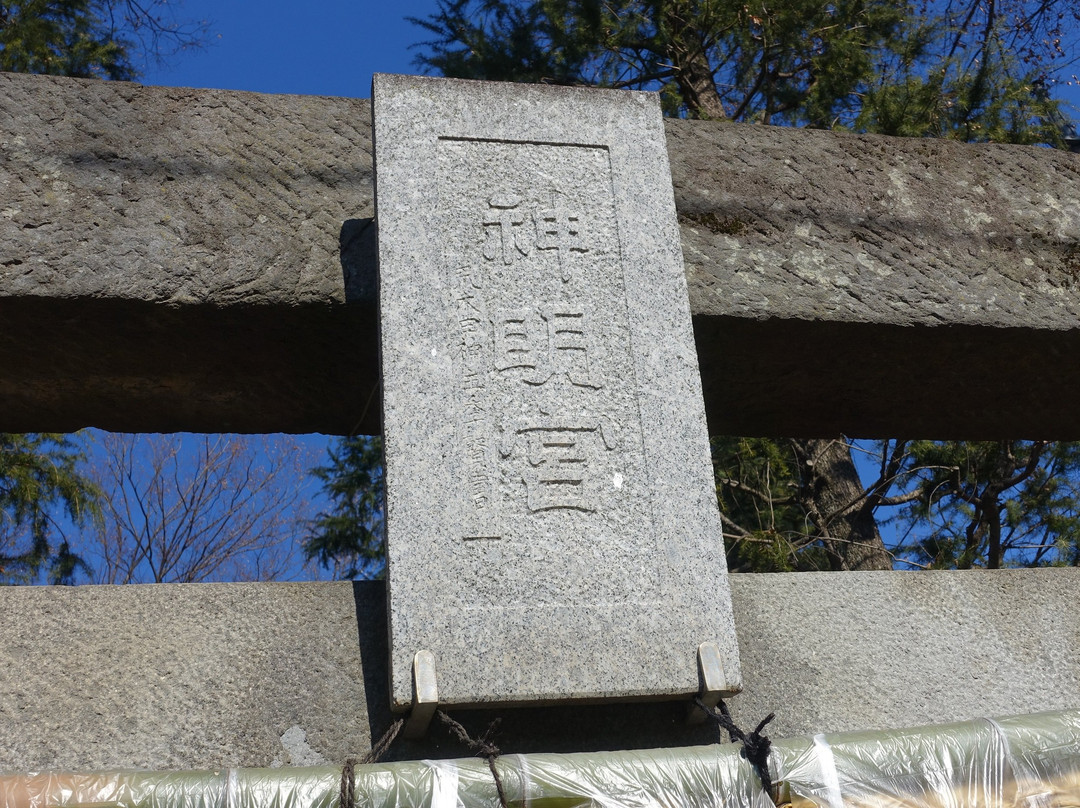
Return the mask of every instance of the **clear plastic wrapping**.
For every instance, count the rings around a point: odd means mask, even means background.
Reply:
[[[1080,800],[1080,712],[1074,711],[995,720],[991,719],[884,733],[865,732],[790,741],[779,744],[772,760],[778,779],[784,783],[794,808],[883,808],[900,805],[910,808],[986,808],[1076,806]]]
[[[885,732],[863,732],[774,742],[770,763],[782,805],[794,808],[1080,808],[1080,710]],[[504,755],[497,764],[511,806],[525,808],[774,808],[752,767],[741,756],[737,744],[607,753]],[[288,769],[233,769],[216,772],[121,772],[86,774],[55,773],[0,775],[0,808],[107,808],[339,808],[340,769],[327,767]],[[359,766],[354,770],[357,808],[497,808],[498,799],[486,760],[466,759]]]

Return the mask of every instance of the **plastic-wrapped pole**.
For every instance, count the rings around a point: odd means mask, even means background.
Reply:
[[[895,806],[903,804],[906,808],[1004,808],[1009,805],[1036,808],[1080,805],[1080,710],[1000,719],[988,719],[888,733],[863,732],[782,742],[773,761],[795,808],[823,808]]]
[[[86,773],[49,773],[0,775],[0,807],[5,808],[53,808],[60,806],[94,808],[337,808],[341,769],[328,767],[253,769],[227,769],[219,771],[194,771],[172,772],[128,771]]]
[[[784,804],[805,808],[1080,808],[1080,710],[885,732],[863,732],[774,742],[770,764]],[[510,804],[524,808],[774,808],[752,767],[739,755],[739,746],[730,745],[606,753],[506,755],[496,761]],[[0,776],[0,808],[276,808],[339,808],[340,769],[316,767],[292,769],[234,769],[217,772],[120,772],[89,774],[21,774]],[[355,768],[357,808],[496,808],[499,800],[485,760],[399,762]]]

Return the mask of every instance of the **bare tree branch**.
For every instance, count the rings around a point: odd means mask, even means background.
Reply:
[[[103,522],[94,533],[95,555],[101,560],[96,579],[100,583],[163,582],[198,582],[212,580],[270,579],[283,576],[290,562],[290,541],[302,532],[302,525],[313,516],[300,483],[316,460],[287,436],[211,436],[106,434],[101,442],[106,460],[94,470],[105,497]]]

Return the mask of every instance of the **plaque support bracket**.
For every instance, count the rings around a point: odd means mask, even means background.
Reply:
[[[412,708],[403,730],[404,737],[411,739],[419,739],[425,735],[439,702],[434,655],[431,651],[423,649],[415,653],[412,666],[413,688]]]
[[[719,648],[715,642],[704,642],[699,645],[697,657],[700,687],[699,696],[702,703],[710,709],[716,706],[724,695],[729,695],[732,691],[727,681]],[[692,704],[687,717],[688,724],[700,724],[706,719],[706,713],[696,704]]]

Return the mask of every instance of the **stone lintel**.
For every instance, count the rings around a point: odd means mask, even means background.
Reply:
[[[378,432],[376,347],[369,105],[364,100],[183,89],[5,74],[0,75],[0,305],[0,408],[4,430],[67,430],[90,424],[113,429]],[[1080,280],[1080,156],[1043,149],[887,138],[709,122],[667,121],[666,132],[710,430],[720,434],[899,434],[958,438],[1033,437],[1080,439],[1080,376],[1077,284]],[[970,406],[941,406],[941,392]]]
[[[40,587],[0,587],[0,730],[0,772],[128,768],[205,769],[342,762],[367,751],[389,724],[385,588],[382,582]],[[1080,569],[1008,570],[1004,571],[739,574],[729,576],[744,673],[744,692],[729,702],[739,726],[751,726],[775,710],[770,737],[902,727],[1080,707]],[[475,736],[501,715],[499,744],[504,753],[563,752],[668,747],[716,742],[715,726],[686,724],[686,704],[675,702],[452,712]],[[422,742],[397,741],[388,759],[454,758],[469,754],[449,733],[435,727]]]

